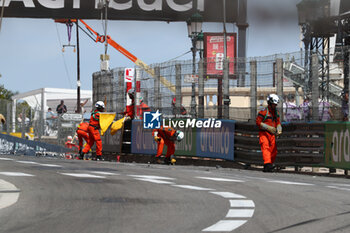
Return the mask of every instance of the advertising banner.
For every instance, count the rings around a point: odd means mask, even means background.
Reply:
[[[144,129],[143,125],[143,121],[139,120],[133,120],[132,123],[132,136],[131,153],[142,154],[148,154],[155,155],[157,151],[157,144],[154,140],[152,134],[152,130],[154,129]]]
[[[184,133],[184,139],[180,142],[176,142],[175,153],[175,155],[179,155],[196,156],[196,138],[197,132],[195,128],[183,128],[185,129],[181,129]]]
[[[13,154],[30,155],[35,156],[37,152],[38,153],[50,152],[51,153],[63,153],[68,152],[71,150],[61,146],[35,141],[19,138],[12,136],[4,134],[0,134],[0,154]]]
[[[224,37],[223,33],[204,33],[204,56],[207,60],[206,71],[208,76],[214,76],[223,75],[223,71],[224,49]],[[227,57],[230,61],[229,66],[229,75],[234,75],[235,71],[235,67],[234,58],[236,58],[236,33],[227,33],[226,45]]]
[[[202,157],[219,158],[227,160],[234,160],[234,135],[235,125],[234,121],[226,120],[221,120],[222,123],[221,128],[198,128],[197,131],[197,153],[196,153],[198,157]]]
[[[221,127],[217,128],[213,127],[180,127],[179,129],[184,132],[184,139],[180,142],[175,143],[176,146],[175,155],[182,156],[191,156],[215,158],[219,158],[229,160],[234,160],[234,121],[225,120],[221,120]],[[142,120],[133,120],[132,127],[132,146],[131,153],[156,155],[157,144],[154,140],[152,134],[152,129],[145,129]],[[172,119],[170,123],[169,120],[163,122],[166,127],[176,123],[178,119]],[[210,124],[214,125],[214,121],[209,119],[197,119],[204,121],[203,125]],[[167,147],[164,146],[163,154],[166,154]]]
[[[193,14],[198,11],[203,17],[204,22],[220,22],[224,19],[222,17],[223,1],[203,0],[139,0],[110,0],[108,6],[108,20],[136,20],[175,21],[185,21]],[[47,18],[60,19],[64,18],[71,19],[101,19],[101,10],[104,7],[101,0],[6,0],[4,3],[4,17],[35,18]],[[238,0],[226,0],[226,21],[234,23],[237,19]],[[0,0],[0,6],[2,6],[4,0]]]
[[[346,169],[350,169],[350,123],[346,122],[332,123],[325,123],[325,164],[330,167],[333,167]]]

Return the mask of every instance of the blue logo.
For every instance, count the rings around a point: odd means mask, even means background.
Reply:
[[[144,112],[143,119],[143,125],[145,129],[156,129],[161,127],[161,112],[160,114],[158,109],[156,112]]]

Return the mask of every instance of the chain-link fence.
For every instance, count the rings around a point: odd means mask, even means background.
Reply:
[[[344,88],[344,60],[334,59],[334,54],[327,57],[323,55],[305,56],[311,52],[300,51],[292,53],[242,59],[240,58],[224,60],[204,59],[181,61],[173,61],[151,65],[142,69],[135,67],[138,71],[136,73],[133,86],[136,87],[136,100],[137,106],[141,101],[153,110],[159,110],[164,116],[208,118],[229,119],[241,121],[254,121],[258,111],[266,107],[266,99],[269,93],[277,93],[282,100],[279,105],[281,115],[284,121],[339,120],[343,119],[341,94]],[[94,101],[108,99],[108,111],[121,113],[125,107],[125,98],[124,67],[114,68],[111,72],[98,72],[94,74]]]
[[[240,58],[224,60],[202,59],[182,61],[171,61],[147,66],[143,69],[135,68],[137,70],[133,85],[136,91],[136,105],[148,106],[152,111],[158,110],[166,117],[210,118],[225,119],[231,119],[239,121],[254,121],[259,110],[267,107],[266,99],[269,93],[277,93],[282,100],[278,107],[283,121],[300,121],[341,120],[345,119],[348,104],[344,91],[344,79],[348,79],[348,60],[345,55],[340,56],[338,50],[332,54],[326,56],[303,51],[260,57]],[[20,137],[44,141],[63,145],[68,136],[73,136],[77,125],[83,120],[81,114],[65,114],[58,116],[39,109],[32,109],[24,103],[18,102],[14,108],[12,101],[0,100],[0,109],[7,121],[2,127],[2,132],[7,132]],[[122,117],[126,102],[124,75],[124,67],[118,67],[108,72],[104,71],[93,73],[93,103],[99,100],[106,102],[106,111],[117,113],[117,120]],[[135,110],[138,114],[137,118],[142,118],[143,107]],[[347,49],[344,53],[349,54]]]
[[[32,109],[26,102],[18,101],[16,105],[11,101],[2,99],[0,102],[0,108],[1,114],[5,117],[6,121],[5,124],[1,124],[1,133],[10,135],[21,138],[51,143],[56,145],[65,146],[68,136],[74,137],[77,126],[83,119],[83,114],[64,114],[58,115],[55,113],[48,111],[43,112],[41,109]]]

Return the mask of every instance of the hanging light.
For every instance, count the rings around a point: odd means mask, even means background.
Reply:
[[[192,33],[197,34],[201,32],[202,30],[202,26],[203,18],[198,12],[194,14],[191,17],[191,25]]]
[[[200,51],[203,51],[204,49],[204,36],[203,32],[200,32],[197,36],[196,45],[196,49]]]
[[[186,21],[187,23],[188,32],[188,36],[191,37],[194,35],[196,35],[202,31],[202,28],[203,18],[199,13],[195,13]]]

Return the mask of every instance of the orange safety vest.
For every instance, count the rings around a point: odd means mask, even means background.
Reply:
[[[85,122],[82,122],[82,124],[81,122],[77,128],[77,130],[81,130],[87,132],[88,132],[88,129],[89,123]]]
[[[100,127],[99,123],[100,113],[98,110],[95,110],[91,115],[89,123],[89,125],[94,127],[95,129],[99,129]]]
[[[270,111],[268,107],[263,110],[261,110],[258,114],[257,118],[256,119],[256,125],[260,126],[261,123],[264,123],[268,125],[273,127],[277,127],[280,123],[280,118],[277,110],[274,112]],[[265,131],[261,129],[259,129],[262,131]]]
[[[176,130],[170,127],[166,127],[160,126],[162,127],[158,129],[154,129],[152,133],[153,137],[156,130],[158,133],[158,137],[160,137],[164,139],[164,140],[175,141],[175,138],[173,137],[176,132]]]

